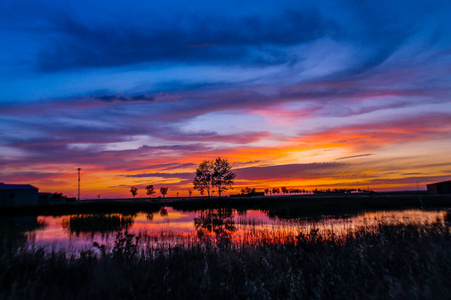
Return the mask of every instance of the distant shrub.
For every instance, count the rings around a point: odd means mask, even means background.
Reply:
[[[71,216],[63,220],[63,228],[67,229],[72,233],[78,236],[78,235],[82,234],[105,233],[114,232],[130,228],[133,223],[134,219],[134,215],[110,214],[83,214],[81,215],[77,215]]]

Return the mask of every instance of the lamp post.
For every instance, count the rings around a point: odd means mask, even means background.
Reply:
[[[81,168],[76,169],[78,170],[78,202],[80,199],[80,174]]]

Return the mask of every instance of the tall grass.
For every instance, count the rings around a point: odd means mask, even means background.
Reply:
[[[135,215],[111,214],[89,214],[85,215],[74,215],[64,218],[61,225],[71,233],[77,236],[85,234],[93,235],[96,233],[108,233],[115,232],[126,229],[130,228],[133,224]]]
[[[19,246],[21,239],[15,241],[11,236],[3,236],[0,245],[0,299],[52,299],[56,298],[73,299],[125,299],[144,298],[167,299],[278,299],[301,298],[313,299],[400,298],[410,299],[427,298],[447,299],[451,292],[451,229],[444,221],[432,224],[414,225],[379,225],[372,227],[360,228],[344,236],[338,237],[333,234],[321,234],[315,229],[307,233],[270,231],[259,232],[261,236],[255,237],[252,232],[240,240],[190,239],[191,243],[169,244],[164,247],[151,247],[144,251],[136,246],[142,241],[136,236],[120,233],[112,249],[97,251],[102,245],[76,255],[64,253],[53,253],[47,256],[42,249],[26,250]]]

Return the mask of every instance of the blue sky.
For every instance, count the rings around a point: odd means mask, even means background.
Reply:
[[[262,187],[280,185],[319,187],[374,185],[376,189],[415,189],[417,181],[424,183],[449,177],[451,173],[450,160],[444,149],[450,145],[451,27],[449,1],[257,1],[213,3],[209,1],[79,1],[68,3],[57,1],[19,1],[2,1],[0,5],[0,37],[4,44],[0,49],[0,137],[1,162],[0,181],[33,183],[45,189],[73,193],[72,170],[81,167],[87,172],[88,195],[94,195],[100,190],[107,195],[120,195],[124,185],[145,186],[145,180],[170,186],[170,192],[190,187],[190,179],[179,174],[190,174],[203,158],[225,157],[242,169],[238,184]],[[285,170],[272,179],[260,179],[255,168],[276,168]],[[143,178],[153,166],[173,163],[171,170],[160,169],[159,176],[147,176],[139,182],[128,178]],[[301,167],[308,173],[296,171]]]

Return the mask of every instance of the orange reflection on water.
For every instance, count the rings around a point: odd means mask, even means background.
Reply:
[[[112,247],[116,239],[116,234],[126,232],[140,237],[139,243],[142,249],[156,248],[171,245],[185,245],[207,240],[215,242],[222,241],[245,244],[278,243],[290,242],[301,234],[307,234],[314,233],[326,237],[332,234],[337,237],[341,237],[360,228],[364,227],[370,230],[382,224],[390,225],[397,224],[418,224],[433,223],[438,220],[443,222],[445,211],[432,211],[414,210],[392,211],[365,212],[355,215],[334,217],[330,216],[325,216],[314,218],[282,219],[268,217],[267,212],[254,210],[245,212],[229,209],[214,209],[195,212],[185,212],[177,211],[171,208],[165,208],[159,212],[151,214],[143,213],[132,215],[113,214],[103,215],[70,215],[55,217],[38,216],[38,221],[43,222],[47,225],[35,230],[29,239],[29,243],[35,246],[56,250],[64,249],[71,251],[91,249],[94,242]]]

